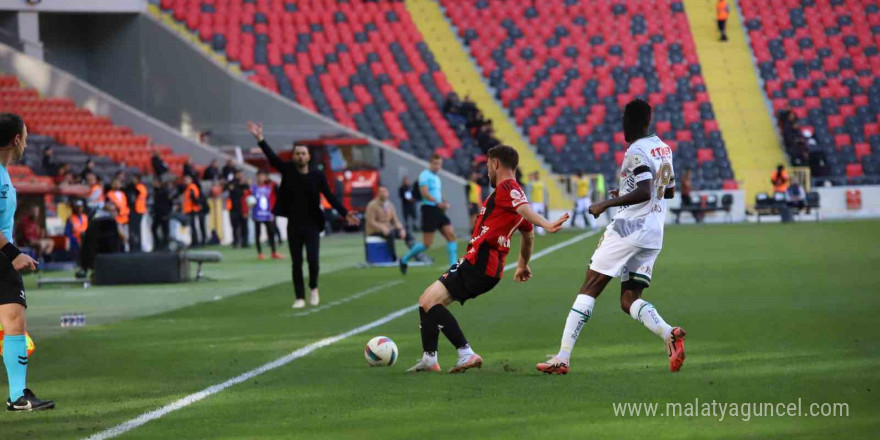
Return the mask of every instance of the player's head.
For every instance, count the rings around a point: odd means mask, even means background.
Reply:
[[[40,210],[41,212],[40,206],[36,204],[32,205],[31,206],[29,212],[30,216],[34,219],[38,219],[40,215]]]
[[[293,161],[296,165],[301,167],[309,164],[310,158],[310,153],[308,147],[304,145],[294,145],[293,156]]]
[[[84,204],[82,200],[78,199],[77,199],[72,202],[72,209],[74,213],[78,214],[78,215],[83,213],[84,209]]]
[[[12,160],[18,160],[21,158],[26,147],[27,132],[27,128],[20,116],[12,113],[2,113],[0,116],[0,150],[12,149]]]
[[[438,154],[435,153],[430,156],[429,163],[429,168],[432,172],[437,173],[442,169],[443,161],[442,157]]]
[[[623,125],[626,142],[633,142],[647,135],[648,129],[651,122],[652,112],[652,108],[646,101],[639,99],[635,99],[626,105],[623,118]]]
[[[115,190],[118,190],[122,189],[122,178],[118,176],[112,180],[111,184],[111,188]]]
[[[141,183],[141,179],[142,181],[140,174],[136,173],[133,173],[131,176],[132,183],[135,184]]]
[[[257,181],[260,184],[264,184],[268,182],[269,178],[268,174],[267,172],[263,170],[259,170],[256,175]]]
[[[780,173],[784,170],[784,166],[783,164],[779,164],[777,167],[777,172]]]
[[[191,176],[187,174],[184,174],[182,178],[182,182],[186,185],[193,183],[193,180]]]
[[[90,185],[95,185],[98,181],[97,176],[94,172],[90,172],[86,174],[85,178],[86,182]]]
[[[386,202],[389,198],[389,192],[387,188],[387,187],[380,185],[378,188],[377,193],[377,198],[382,202]]]
[[[505,171],[513,173],[517,169],[519,160],[517,151],[512,147],[504,145],[499,145],[488,150],[488,159],[487,163],[489,180],[492,187],[496,187],[498,171]]]

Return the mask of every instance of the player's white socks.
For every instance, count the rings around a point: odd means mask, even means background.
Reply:
[[[630,314],[633,318],[641,323],[652,332],[658,336],[664,339],[670,334],[672,327],[666,323],[656,310],[652,304],[640,298],[633,302],[630,308]]]
[[[583,327],[590,319],[595,302],[595,298],[585,294],[578,294],[576,299],[570,311],[567,319],[562,337],[560,350],[557,356],[560,359],[569,359],[574,346]]]

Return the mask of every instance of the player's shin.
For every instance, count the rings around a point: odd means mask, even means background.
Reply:
[[[459,350],[460,356],[463,350],[469,354],[473,354],[463,333],[457,321],[445,306],[441,305],[436,305],[427,312],[428,317],[433,319],[439,325],[441,330],[448,340]]]
[[[569,359],[572,351],[580,333],[585,325],[590,319],[595,302],[595,298],[585,294],[578,294],[576,299],[568,315],[562,337],[560,350],[557,356],[560,359]]]
[[[26,387],[26,377],[28,361],[26,335],[5,335],[3,339],[3,359],[5,366],[9,384],[9,398],[11,402],[14,402],[23,395],[24,390]]]
[[[402,257],[401,260],[404,263],[408,263],[409,260],[427,249],[422,243],[416,243],[412,247],[407,254]]]
[[[666,339],[673,328],[665,322],[651,303],[639,298],[633,302],[629,310],[630,314],[633,318],[641,323],[652,332],[661,338]]]
[[[438,348],[439,330],[437,323],[420,307],[419,309],[420,319],[420,329],[423,348],[423,351],[426,357],[432,357],[436,360],[436,353]]]
[[[455,264],[458,258],[457,256],[458,244],[455,240],[447,243],[447,250],[449,261],[449,265],[451,266]]]

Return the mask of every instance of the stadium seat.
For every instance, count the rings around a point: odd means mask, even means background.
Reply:
[[[739,4],[747,27],[751,45],[764,85],[764,91],[773,104],[774,111],[791,109],[800,117],[799,125],[809,128],[829,163],[840,164],[832,167],[832,175],[826,179],[831,182],[855,184],[868,182],[880,177],[878,169],[862,170],[860,162],[872,155],[872,147],[880,147],[880,138],[872,144],[870,139],[880,131],[880,54],[876,35],[880,32],[880,13],[874,0],[837,0],[832,2],[811,0],[768,2],[764,0],[740,0]],[[864,170],[872,173],[867,179],[861,179]]]
[[[734,179],[722,138],[703,79],[688,21],[680,2],[664,0],[623,3],[548,0],[535,4],[527,2],[462,2],[454,0],[440,0],[446,14],[469,47],[470,53],[503,104],[556,173],[568,174],[579,170],[602,173],[613,182],[625,147],[621,125],[622,107],[633,98],[646,98],[655,108],[653,129],[673,147],[676,163],[694,170],[693,187],[703,189],[720,189],[723,179]],[[708,150],[697,154],[697,147]]]
[[[402,2],[373,2],[361,0],[318,0],[307,2],[224,0],[214,4],[199,0],[167,0],[159,2],[161,8],[231,62],[238,64],[251,82],[295,101],[307,108],[423,158],[437,151],[448,156],[462,146],[463,137],[455,132],[440,112],[445,95],[452,90]],[[469,170],[454,170],[465,174]]]

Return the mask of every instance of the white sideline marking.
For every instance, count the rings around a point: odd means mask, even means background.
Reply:
[[[362,297],[385,289],[386,288],[400,284],[404,282],[401,278],[393,281],[378,285],[356,293],[349,296],[326,304],[315,308],[311,308],[306,311],[300,312],[293,315],[295,317],[300,317],[310,315],[338,305],[343,304]]]
[[[417,309],[419,305],[415,304],[403,308],[376,320],[348,331],[319,341],[296,350],[287,355],[218,384],[209,387],[152,411],[90,436],[85,440],[104,440],[116,437],[152,421],[218,393],[230,387],[241,383],[267,372],[286,365],[319,349],[339,342],[350,337],[390,322]],[[530,260],[533,261],[555,251],[583,240],[599,232],[599,230],[584,233],[544,249],[534,254]],[[510,263],[503,269],[508,270],[516,267],[516,263]]]

